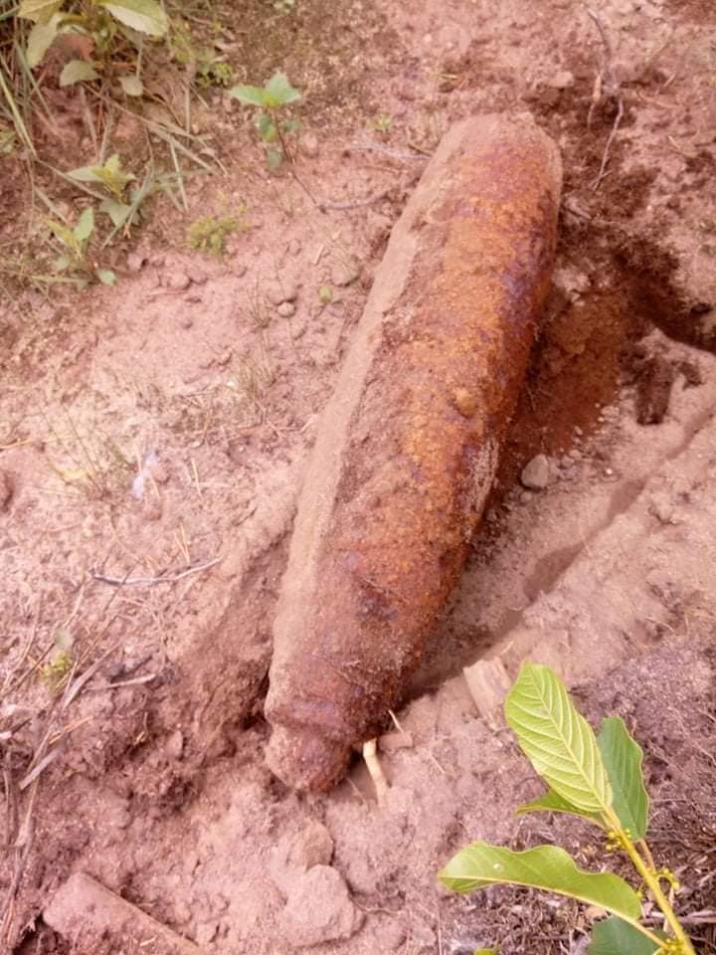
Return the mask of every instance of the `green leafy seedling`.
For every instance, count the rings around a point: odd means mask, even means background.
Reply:
[[[595,924],[587,955],[695,955],[694,949],[661,884],[666,882],[672,892],[679,888],[670,870],[656,868],[646,840],[649,816],[649,800],[642,773],[643,752],[618,716],[604,719],[598,737],[574,705],[563,683],[549,667],[526,663],[508,695],[505,706],[506,720],[516,735],[521,748],[548,787],[543,796],[520,808],[518,812],[546,811],[576,815],[599,827],[605,833],[607,848],[624,854],[630,861],[642,886],[663,915],[666,932],[657,931],[642,921],[642,895],[623,878],[608,872],[591,872],[580,869],[567,852],[557,846],[545,845],[519,852],[478,841],[457,853],[438,877],[450,889],[464,893],[500,883],[535,888],[569,897],[604,910],[609,915]]]
[[[393,120],[391,116],[386,114],[379,114],[376,118],[373,124],[375,130],[382,135],[386,136],[391,132],[393,125]]]
[[[91,264],[87,255],[89,244],[95,230],[94,212],[91,206],[81,213],[75,226],[71,227],[55,220],[47,220],[48,227],[63,248],[63,254],[59,256],[55,263],[55,272],[74,272],[76,284],[84,287],[92,277],[107,285],[114,285],[117,281],[116,275],[112,270],[99,268]]]
[[[136,180],[135,176],[122,168],[121,160],[118,154],[113,154],[103,165],[92,165],[78,168],[67,173],[68,177],[78,182],[101,185],[110,195],[101,202],[99,207],[100,211],[108,215],[116,229],[128,225],[134,212],[133,205],[125,201],[125,194],[127,186]],[[134,204],[135,193],[130,198]]]
[[[57,271],[74,270],[86,270],[87,266],[86,254],[88,245],[94,231],[94,210],[89,206],[81,213],[76,224],[72,228],[55,220],[48,220],[47,224],[53,234],[63,247],[63,255],[57,260],[56,267]]]
[[[135,176],[122,169],[121,160],[119,154],[114,154],[102,165],[92,165],[78,168],[66,173],[70,178],[78,182],[99,184],[109,192],[116,200],[121,201],[127,185],[135,180]]]
[[[258,109],[255,121],[255,127],[261,140],[266,148],[267,163],[272,170],[276,170],[289,155],[286,143],[286,136],[296,133],[301,128],[298,119],[279,117],[279,111],[302,100],[302,94],[291,85],[285,73],[277,71],[263,87],[240,84],[230,90],[229,95],[246,105]]]

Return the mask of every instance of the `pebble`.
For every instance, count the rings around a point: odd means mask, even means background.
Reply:
[[[294,303],[290,301],[285,301],[280,304],[277,309],[278,314],[282,317],[290,317],[294,315],[296,311],[296,307]]]
[[[265,293],[267,299],[272,305],[277,306],[287,302],[294,302],[298,297],[298,288],[297,283],[289,281],[273,282],[267,286]]]
[[[177,291],[182,291],[187,289],[191,283],[189,275],[185,271],[178,269],[166,272],[164,278],[163,283],[166,288]]]
[[[208,279],[208,274],[200,265],[193,265],[188,268],[187,273],[190,282],[197,285],[202,285],[206,283]]]
[[[181,328],[186,329],[191,329],[194,323],[192,316],[185,316],[180,319],[179,323]]]
[[[555,73],[551,78],[546,81],[546,85],[557,90],[564,90],[573,87],[575,83],[575,78],[573,72],[566,70],[562,70]]]
[[[6,471],[0,470],[0,511],[8,510],[14,493],[14,486],[11,477]]]
[[[288,243],[287,252],[294,257],[299,255],[302,250],[302,244],[299,239],[295,238]]]
[[[135,274],[141,271],[142,268],[147,260],[146,255],[138,252],[131,252],[127,257],[127,268],[129,272]]]
[[[170,734],[165,744],[165,751],[168,756],[177,760],[181,759],[184,747],[184,738],[182,733],[180,730],[176,730]]]
[[[338,287],[346,287],[350,285],[360,277],[361,265],[359,260],[352,256],[349,260],[336,263],[331,270],[331,280],[332,284]]]
[[[198,925],[195,932],[195,941],[198,946],[204,946],[211,943],[217,935],[219,924],[217,919]]]
[[[546,488],[549,482],[550,474],[550,467],[549,460],[545,454],[538,454],[528,462],[522,471],[520,479],[524,487],[534,490],[542,490]]]
[[[288,943],[299,948],[314,946],[333,941],[347,940],[359,930],[364,920],[364,915],[352,902],[346,883],[336,869],[326,865],[316,865],[294,881],[285,907],[280,918],[284,936]]]
[[[310,158],[314,158],[318,156],[319,152],[319,144],[318,139],[314,133],[307,132],[299,139],[299,147],[301,152],[306,156]]]

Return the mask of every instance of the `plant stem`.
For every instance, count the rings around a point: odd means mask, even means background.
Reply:
[[[609,813],[610,824],[619,835],[623,847],[630,860],[648,888],[653,898],[659,907],[674,936],[679,942],[685,955],[697,955],[689,939],[681,925],[668,899],[662,890],[657,875],[642,858],[632,840],[624,830],[616,814],[610,808]]]

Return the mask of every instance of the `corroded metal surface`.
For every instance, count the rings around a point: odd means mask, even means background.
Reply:
[[[394,231],[336,389],[323,418],[301,498],[274,633],[275,643],[266,713],[274,728],[267,759],[275,774],[299,789],[329,789],[345,772],[353,743],[369,738],[399,700],[408,675],[417,667],[427,639],[460,573],[494,477],[500,450],[521,387],[552,270],[561,177],[557,147],[527,118],[482,117],[458,125],[445,137]]]

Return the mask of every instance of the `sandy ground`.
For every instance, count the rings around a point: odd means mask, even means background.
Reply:
[[[522,845],[544,838],[577,844],[574,825],[516,821],[512,811],[535,787],[498,717],[479,715],[460,670],[484,654],[499,655],[512,673],[525,655],[550,660],[576,686],[591,716],[621,713],[644,743],[654,796],[655,848],[682,876],[686,909],[713,912],[713,650],[710,642],[716,595],[711,580],[716,537],[714,304],[716,300],[716,11],[706,2],[608,0],[599,8],[610,49],[580,3],[570,1],[377,4],[355,0],[334,13],[317,0],[299,0],[291,28],[251,54],[256,70],[283,66],[306,95],[304,140],[292,175],[268,176],[240,107],[219,103],[212,121],[228,155],[226,176],[192,181],[188,194],[195,215],[241,208],[243,225],[220,262],[186,250],[183,222],[161,210],[118,266],[121,285],[76,296],[30,294],[0,303],[0,607],[6,624],[0,663],[5,855],[0,862],[4,950],[15,953],[118,952],[118,938],[60,928],[64,915],[48,904],[70,873],[83,871],[207,953],[287,953],[301,946],[327,953],[463,953],[500,940],[503,952],[577,952],[588,922],[567,903],[540,906],[514,892],[457,900],[436,889],[435,873],[457,847],[477,836]],[[494,496],[466,573],[407,697],[381,747],[391,789],[379,806],[362,765],[328,797],[296,797],[270,776],[261,759],[268,732],[262,714],[273,614],[298,489],[315,430],[393,223],[442,132],[460,116],[495,110],[529,110],[561,145],[566,173],[555,286]],[[518,475],[537,453],[549,457],[549,480],[543,490],[524,489]],[[703,952],[716,951],[712,923],[693,929]],[[375,130],[377,116],[392,117],[388,134]],[[601,167],[621,102],[623,115]],[[302,44],[325,28],[314,50]]]

